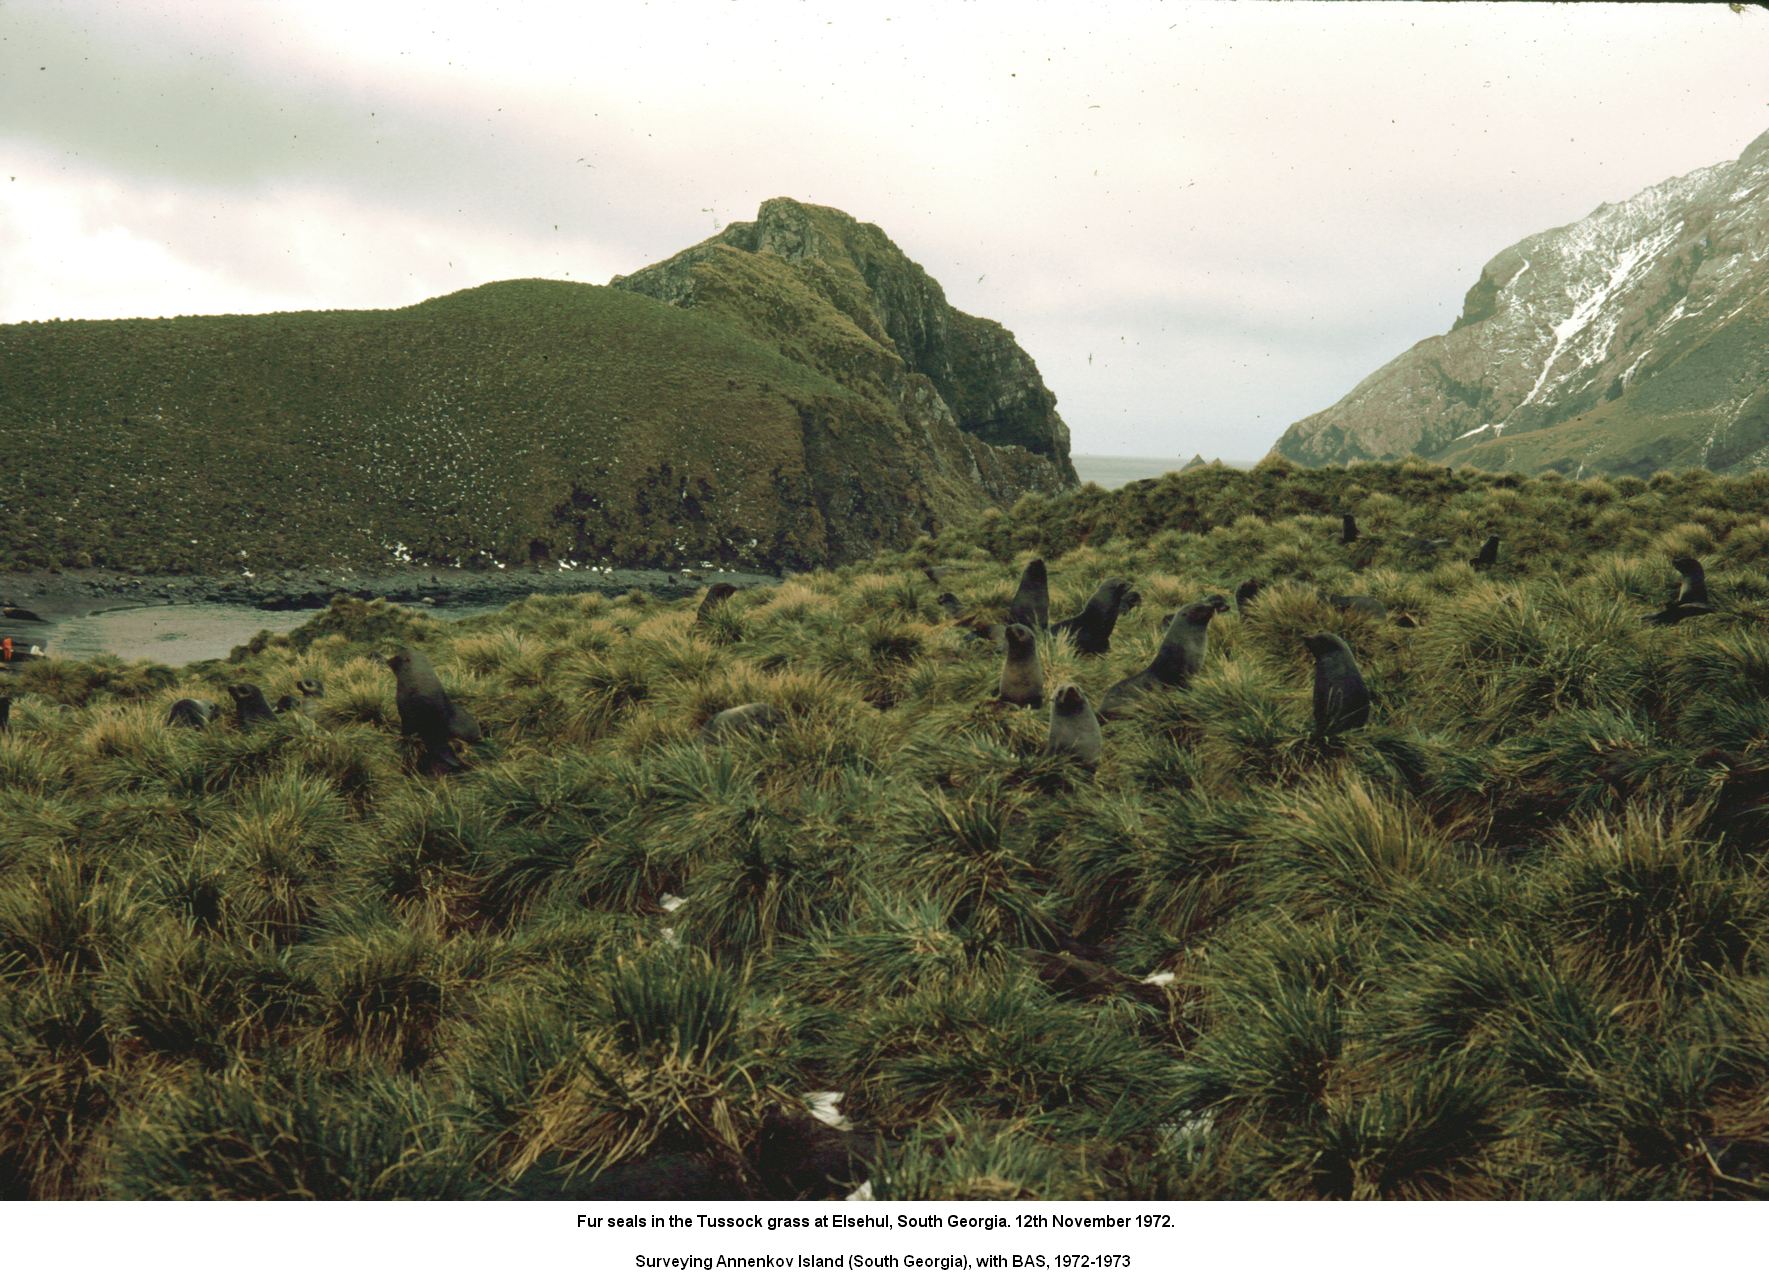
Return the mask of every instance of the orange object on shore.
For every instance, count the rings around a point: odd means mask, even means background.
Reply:
[[[13,658],[14,647],[12,637],[0,638],[0,662],[11,662]]]

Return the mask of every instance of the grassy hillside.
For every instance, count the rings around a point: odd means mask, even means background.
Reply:
[[[837,1196],[865,1178],[878,1198],[1263,1197],[1757,1197],[1769,1187],[1769,637],[1769,475],[1574,482],[1390,466],[1300,472],[1269,463],[1247,474],[1208,467],[1115,491],[1035,500],[902,553],[740,594],[704,629],[689,602],[549,596],[453,625],[378,603],[343,602],[290,637],[263,637],[225,666],[35,663],[12,677],[13,727],[0,752],[0,1190],[35,1197],[551,1196],[700,1187],[728,1196]],[[1268,583],[1253,609],[1215,619],[1203,674],[1108,726],[1096,774],[1044,754],[1046,716],[992,705],[1000,656],[950,625],[935,598],[948,587],[976,614],[1000,615],[1032,550],[1050,560],[1054,615],[1073,613],[1103,576],[1132,577],[1144,597],[1100,660],[1043,640],[1047,685],[1074,678],[1092,699],[1149,660],[1161,612],[1256,575]],[[464,777],[418,778],[399,740],[385,651],[418,642],[489,733]],[[315,716],[248,733],[163,729],[170,701],[251,678],[276,697],[304,675],[327,682]],[[1372,723],[1335,741],[1313,736],[1303,632],[1344,635],[1375,695]],[[1672,627],[1646,627],[1685,551],[1704,559],[1719,612]],[[719,709],[760,699],[786,711],[778,733],[708,748],[697,731]],[[804,1093],[837,1090],[855,1130],[832,1156],[808,1157]],[[1411,630],[1326,605],[1319,590],[1370,594],[1419,621]],[[1479,575],[1465,562],[1489,530],[1503,537],[1499,568]],[[1357,512],[1364,537],[1339,544],[1339,510]]]
[[[722,321],[609,288],[534,280],[489,285],[399,310],[0,326],[0,429],[7,453],[0,474],[0,557],[11,569],[91,565],[138,571],[185,572],[384,563],[407,555],[434,562],[567,561],[654,566],[698,561],[797,566],[855,558],[1026,488],[997,463],[975,481],[974,440],[913,435],[874,395],[836,381]]]

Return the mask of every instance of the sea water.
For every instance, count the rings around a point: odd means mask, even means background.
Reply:
[[[1116,489],[1134,481],[1155,477],[1182,469],[1189,461],[1189,457],[1147,457],[1075,454],[1070,457],[1082,482],[1093,482],[1105,489]],[[1252,467],[1250,463],[1224,460],[1224,464],[1232,468],[1243,469]]]
[[[46,646],[46,654],[65,659],[85,659],[107,653],[127,660],[144,659],[174,667],[206,659],[224,658],[261,631],[288,633],[321,613],[318,609],[272,611],[237,605],[194,603],[111,609],[50,624],[31,624],[30,639]],[[412,607],[439,619],[458,619],[503,608],[483,605],[443,606]]]

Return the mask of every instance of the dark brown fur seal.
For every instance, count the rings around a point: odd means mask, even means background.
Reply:
[[[1342,638],[1330,633],[1316,633],[1302,637],[1303,642],[1315,659],[1313,706],[1316,733],[1324,737],[1330,737],[1347,730],[1361,727],[1367,723],[1370,715],[1370,697],[1352,651]]]
[[[1698,559],[1687,555],[1681,555],[1672,559],[1671,563],[1681,576],[1678,588],[1672,603],[1678,605],[1709,605],[1710,601],[1705,581],[1705,571]]]
[[[710,585],[698,608],[695,620],[696,625],[705,624],[713,613],[731,597],[737,590],[735,586],[727,582],[720,582]]]
[[[1034,558],[1024,569],[1015,595],[1009,605],[1009,624],[1021,624],[1039,633],[1049,628],[1049,596],[1046,566],[1042,558]]]
[[[1202,667],[1207,644],[1207,626],[1217,613],[1214,605],[1199,601],[1184,607],[1175,614],[1167,629],[1154,659],[1147,668],[1112,687],[1102,699],[1098,713],[1100,719],[1112,719],[1123,714],[1138,697],[1158,688],[1183,688]]]
[[[1351,513],[1344,513],[1342,517],[1342,530],[1341,543],[1347,545],[1356,541],[1359,537],[1359,532],[1355,518]]]
[[[1102,738],[1097,718],[1082,691],[1074,684],[1065,684],[1056,691],[1052,701],[1047,750],[1054,754],[1066,755],[1089,767],[1098,765],[1102,752]]]
[[[274,721],[274,714],[260,687],[247,683],[238,683],[229,686],[228,691],[236,706],[236,724],[241,731],[248,731],[265,721]]]
[[[1477,570],[1483,570],[1491,567],[1496,564],[1500,540],[1499,536],[1495,534],[1490,534],[1475,557],[1470,560],[1470,564]]]
[[[1228,600],[1223,594],[1217,593],[1203,598],[1198,604],[1210,606],[1218,614],[1228,613],[1230,609],[1230,604]],[[1181,611],[1177,611],[1165,613],[1161,618],[1161,625],[1164,629],[1171,625]]]
[[[12,702],[11,697],[0,696],[0,733],[6,732],[10,729],[9,721]]]
[[[192,728],[206,728],[220,711],[215,704],[207,700],[185,698],[175,701],[169,710],[166,722],[167,726],[178,726]]]
[[[1244,613],[1249,605],[1255,600],[1262,586],[1262,582],[1256,578],[1249,578],[1237,586],[1235,593],[1235,605],[1238,613]]]
[[[769,732],[784,724],[786,717],[781,710],[769,704],[757,702],[742,705],[721,711],[708,720],[702,729],[702,741],[711,744],[718,744],[731,741],[742,736]]]
[[[1067,632],[1073,636],[1078,654],[1099,655],[1108,652],[1112,632],[1120,612],[1122,599],[1130,587],[1128,580],[1107,579],[1100,585],[1079,614],[1057,622],[1052,627],[1052,632]]]
[[[1645,623],[1657,625],[1675,624],[1687,618],[1713,612],[1705,581],[1705,572],[1700,562],[1691,556],[1684,555],[1673,558],[1671,563],[1681,576],[1679,586],[1672,600],[1660,611],[1646,617]]]
[[[1019,706],[1041,707],[1043,703],[1043,679],[1033,631],[1024,624],[1015,623],[1007,626],[1005,636],[1007,649],[998,692],[999,701]]]
[[[400,714],[402,735],[420,740],[424,749],[423,763],[426,772],[436,775],[460,771],[462,765],[449,743],[455,737],[470,744],[481,742],[484,736],[480,725],[469,711],[451,702],[427,657],[420,651],[405,646],[386,661],[396,677],[396,704]]]

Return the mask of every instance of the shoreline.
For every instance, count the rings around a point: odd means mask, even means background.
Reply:
[[[698,594],[713,582],[724,581],[743,587],[778,584],[779,576],[714,569],[674,571],[653,568],[567,571],[534,569],[476,570],[440,567],[385,571],[309,570],[271,571],[254,578],[211,576],[140,576],[105,570],[67,570],[59,572],[0,572],[0,602],[32,611],[50,624],[112,610],[180,604],[223,604],[272,611],[323,609],[340,593],[366,600],[380,598],[401,604],[480,605],[507,603],[535,594],[598,592],[615,595],[638,589],[669,600]]]

